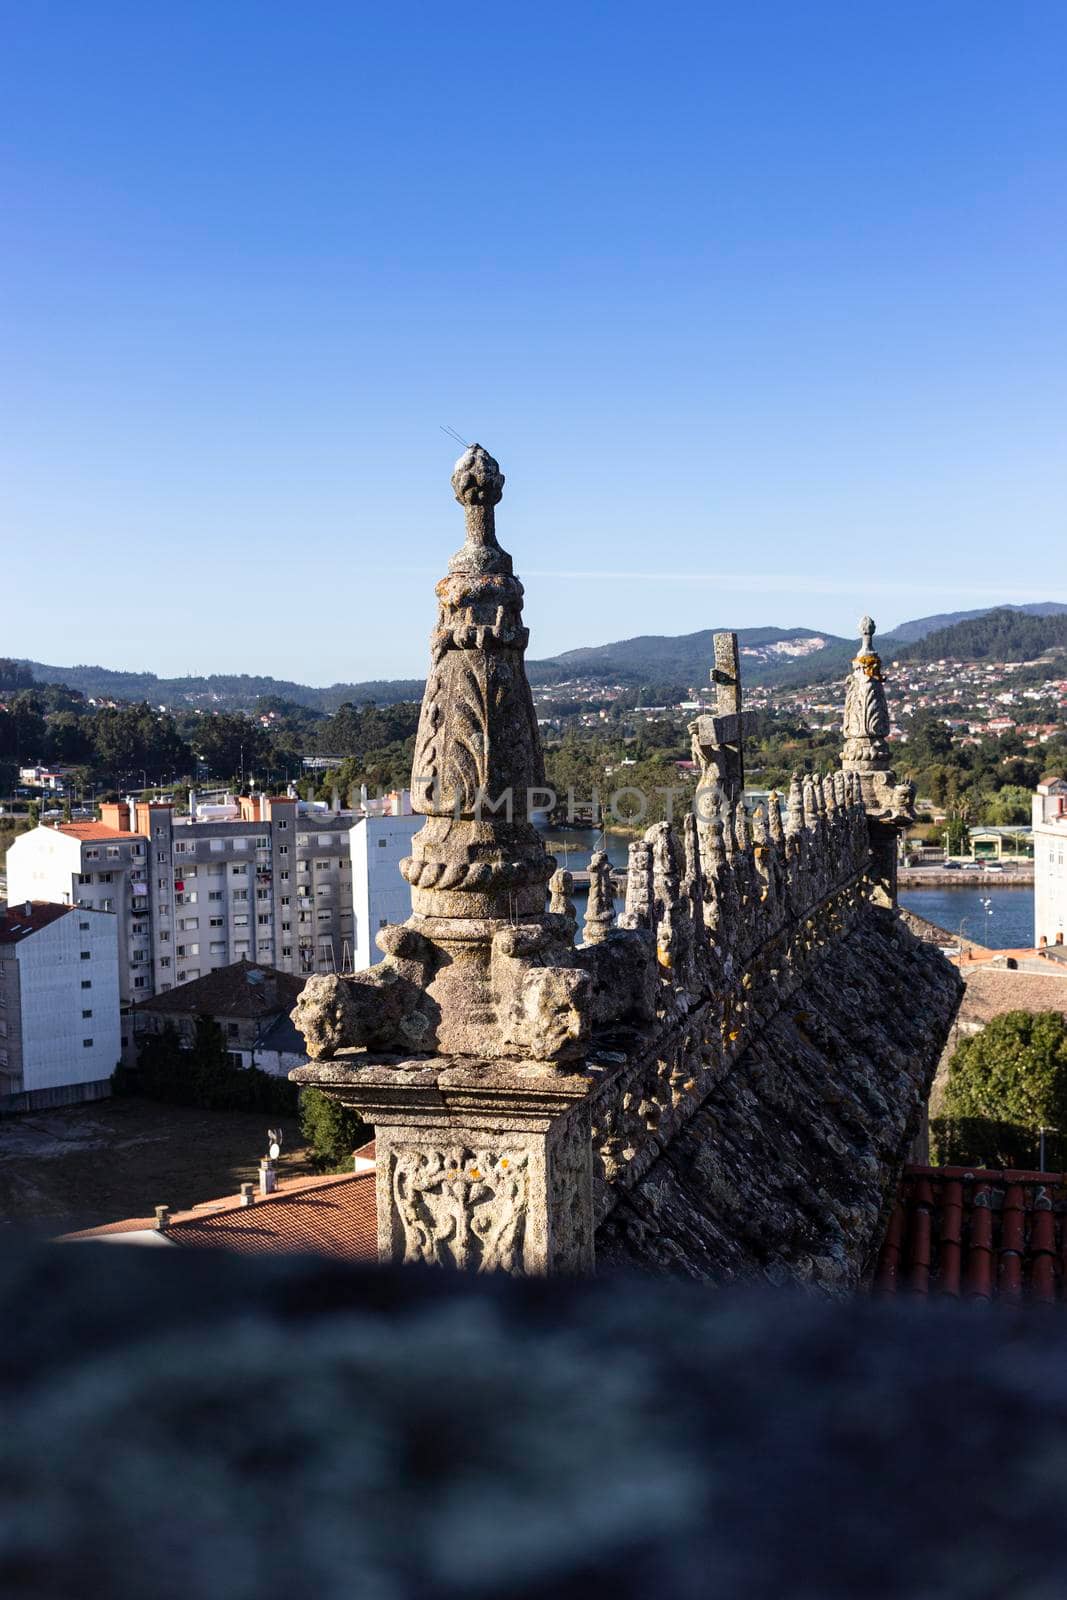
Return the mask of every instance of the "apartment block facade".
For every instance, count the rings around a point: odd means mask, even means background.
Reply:
[[[1064,944],[1067,932],[1067,782],[1060,775],[1049,775],[1040,782],[1032,801],[1034,881],[1035,946]]]
[[[110,1093],[110,1078],[121,1054],[118,954],[115,915],[78,906],[36,902],[12,902],[0,911],[0,1110],[30,1110],[102,1097]]]
[[[171,802],[118,802],[102,805],[100,822],[42,826],[17,838],[8,851],[7,864],[10,899],[40,899],[114,912],[116,919],[121,1000],[124,1008],[244,958],[297,975],[358,969],[380,959],[373,937],[383,920],[404,920],[410,908],[409,892],[397,865],[421,819],[412,816],[405,796],[371,816],[312,807],[292,797],[256,795],[213,805],[192,804],[189,814],[178,813]]]

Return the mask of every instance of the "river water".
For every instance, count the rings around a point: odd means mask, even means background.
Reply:
[[[1032,945],[1034,934],[1034,897],[1032,887],[973,887],[962,884],[924,889],[903,889],[899,896],[901,905],[954,934],[958,934],[962,920],[964,937],[991,948],[1024,948]],[[628,839],[622,835],[575,828],[547,829],[543,835],[546,848],[555,855],[559,866],[574,871],[584,871],[594,848],[605,849],[612,864],[624,870],[627,864]],[[621,896],[616,903],[621,907]]]
[[[1032,947],[1034,937],[1034,890],[1028,886],[993,887],[965,886],[961,884],[920,889],[905,888],[898,893],[901,905],[954,934],[958,934],[962,920],[964,937],[993,949]]]

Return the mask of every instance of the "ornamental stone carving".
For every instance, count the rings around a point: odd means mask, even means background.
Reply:
[[[433,1264],[477,1271],[518,1271],[522,1261],[523,1236],[527,1212],[527,1153],[510,1149],[468,1148],[458,1144],[439,1149],[422,1146],[394,1150],[392,1179],[395,1207],[403,1228],[404,1264]]]

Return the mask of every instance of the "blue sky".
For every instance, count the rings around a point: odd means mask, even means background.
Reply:
[[[847,632],[865,608],[886,628],[906,617],[1009,600],[1067,597],[1067,322],[1067,115],[1067,7],[986,0],[702,4],[368,5],[356,0],[185,0],[180,6],[79,0],[5,0],[0,83],[0,474],[6,598],[0,653],[160,671],[259,671],[316,683],[423,672],[435,581],[463,531],[447,480],[457,451],[441,424],[489,447],[509,478],[497,525],[527,585],[532,656],[647,632],[772,623]]]

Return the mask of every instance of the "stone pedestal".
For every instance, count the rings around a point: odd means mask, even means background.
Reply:
[[[593,1080],[584,1073],[553,1069],[544,1064],[437,1057],[431,1060],[369,1060],[362,1052],[342,1052],[332,1060],[315,1062],[290,1074],[297,1083],[319,1089],[360,1113],[375,1128],[379,1259],[527,1275],[590,1273],[593,1268],[592,1149],[589,1098]]]

